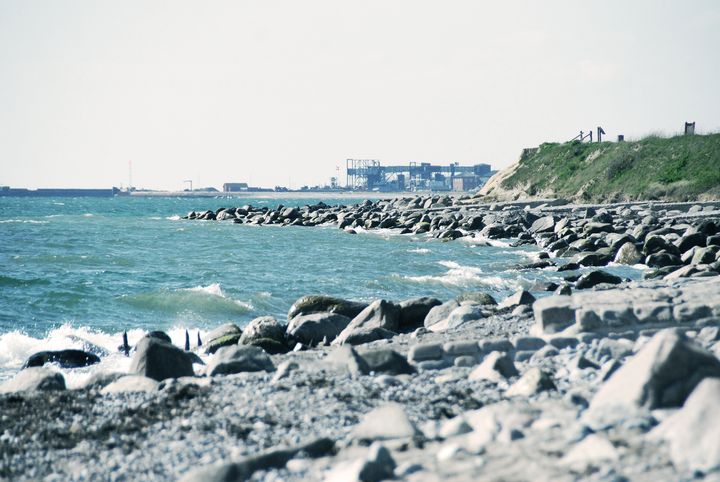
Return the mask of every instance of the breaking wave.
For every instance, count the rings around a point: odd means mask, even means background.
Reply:
[[[170,314],[179,314],[187,312],[194,312],[199,314],[222,315],[241,315],[254,310],[253,305],[248,302],[237,300],[227,297],[218,282],[207,286],[198,286],[191,288],[172,290],[165,289],[157,291],[132,295],[124,295],[121,299],[132,306],[138,308],[153,311],[159,311]]]

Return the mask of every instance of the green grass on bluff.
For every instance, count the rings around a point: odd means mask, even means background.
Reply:
[[[685,201],[720,198],[720,134],[664,138],[652,136],[638,141],[618,143],[583,143],[576,141],[562,144],[554,143],[544,143],[538,148],[525,150],[514,173],[501,183],[502,189],[523,193],[528,196],[547,197],[558,197],[586,201],[612,201],[662,199]]]

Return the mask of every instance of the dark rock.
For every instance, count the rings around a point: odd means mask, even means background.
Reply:
[[[394,303],[383,300],[376,300],[355,317],[332,343],[337,345],[345,343],[356,344],[365,343],[376,340],[392,337],[399,327],[399,322],[400,306]]]
[[[557,270],[558,272],[565,271],[575,271],[580,269],[580,265],[574,262],[570,262],[565,264],[558,267]]]
[[[380,349],[362,353],[360,356],[365,360],[371,372],[380,373],[385,373],[393,375],[406,374],[411,374],[415,372],[414,368],[408,363],[405,357],[390,349]]]
[[[645,260],[645,264],[650,267],[661,268],[669,266],[679,266],[683,264],[681,259],[676,255],[670,253],[664,252],[659,252],[647,256]]]
[[[22,368],[35,367],[40,367],[47,363],[54,363],[63,368],[77,368],[92,365],[100,362],[100,358],[96,355],[82,350],[70,349],[55,351],[44,351],[36,353],[30,356],[23,365]]]
[[[680,254],[678,248],[663,237],[658,235],[649,235],[646,239],[643,248],[643,252],[647,255],[653,254],[662,251],[676,255]]]
[[[162,331],[156,330],[158,331],[152,331],[147,334],[146,337],[157,339],[172,344],[172,341],[168,334],[163,331]]]
[[[254,346],[240,345],[222,347],[218,350],[208,364],[207,373],[212,376],[221,374],[226,375],[244,372],[271,371],[275,369],[274,365],[266,353],[261,348]]]
[[[303,315],[320,312],[330,312],[346,316],[352,319],[365,309],[368,305],[365,303],[349,301],[338,298],[322,295],[308,295],[299,299],[293,304],[288,313],[288,321],[299,315]]]
[[[421,326],[424,326],[424,320],[433,307],[441,305],[443,303],[436,298],[430,297],[422,297],[404,301],[400,303],[399,324],[398,329],[401,331],[411,331]]]
[[[143,337],[137,345],[130,367],[130,373],[146,376],[155,380],[161,381],[167,378],[176,378],[184,376],[194,376],[194,372],[191,359],[183,350],[171,344],[157,338]]]
[[[242,335],[242,331],[235,323],[228,323],[216,328],[209,333],[206,337],[206,353],[211,354],[216,352],[220,348],[225,346],[236,345]]]
[[[328,312],[326,313],[315,313],[297,316],[290,321],[287,327],[287,334],[294,339],[305,345],[314,346],[325,340],[329,342],[333,341],[347,326],[350,323],[351,319],[345,316]]]
[[[687,234],[682,237],[675,243],[680,253],[683,253],[694,247],[705,247],[706,245],[707,236],[701,232],[694,232],[696,233]]]
[[[585,274],[581,276],[578,279],[575,285],[577,289],[588,289],[602,283],[615,284],[619,284],[623,281],[620,277],[613,275],[601,270],[597,270]]]
[[[255,339],[246,345],[255,346],[260,348],[267,353],[271,355],[282,354],[287,353],[290,349],[285,343],[274,339],[266,338]]]
[[[613,258],[611,255],[599,252],[582,252],[574,256],[573,261],[581,266],[604,266],[611,262]]]

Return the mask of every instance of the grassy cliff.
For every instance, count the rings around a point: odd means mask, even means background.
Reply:
[[[557,197],[590,202],[661,199],[684,201],[720,198],[720,134],[664,138],[652,136],[638,141],[618,143],[607,142],[597,143],[581,143],[577,141],[562,144],[546,143],[537,148],[524,150],[518,163],[495,176],[480,193],[497,200]]]

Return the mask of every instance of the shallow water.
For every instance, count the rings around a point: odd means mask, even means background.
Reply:
[[[350,235],[332,226],[314,228],[240,225],[223,222],[185,221],[179,218],[190,211],[250,204],[260,206],[313,204],[314,200],[285,198],[251,199],[23,198],[0,198],[0,378],[17,369],[30,354],[39,350],[82,346],[79,337],[115,353],[122,331],[130,330],[131,340],[154,328],[169,331],[175,342],[182,345],[185,328],[204,332],[228,320],[242,325],[258,315],[274,315],[283,319],[292,303],[302,295],[319,293],[366,301],[381,298],[398,301],[417,296],[434,296],[445,300],[467,291],[485,291],[500,299],[522,286],[532,290],[535,282],[562,279],[552,270],[518,271],[512,267],[532,260],[537,247],[510,248],[509,241],[493,241],[491,247],[481,240],[440,241],[424,236],[399,235],[388,231],[373,231]],[[614,268],[626,276],[637,278],[641,271],[631,268]],[[358,199],[324,199],[327,204],[354,204]]]

